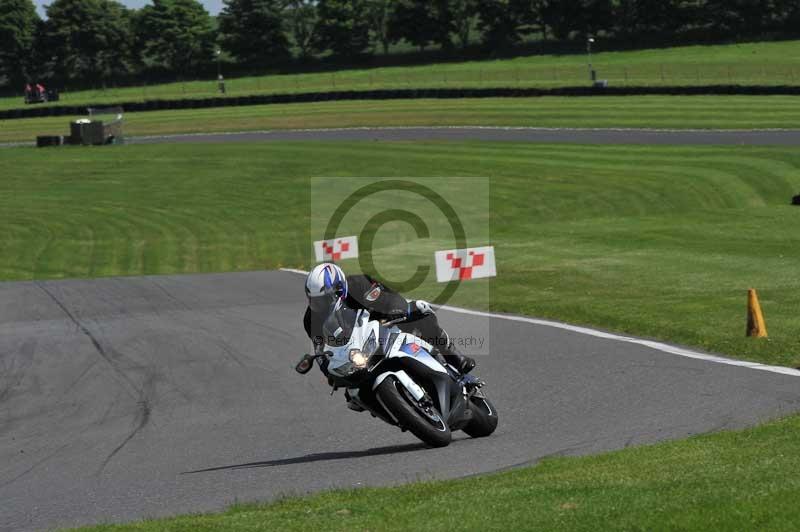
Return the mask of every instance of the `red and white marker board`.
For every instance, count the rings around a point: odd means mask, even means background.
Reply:
[[[437,282],[449,282],[455,280],[469,280],[496,276],[495,252],[493,246],[482,247],[453,250],[436,251],[435,255]]]
[[[315,241],[314,246],[315,254],[317,262],[337,261],[345,259],[358,258],[358,241],[356,236],[348,236],[329,240]]]

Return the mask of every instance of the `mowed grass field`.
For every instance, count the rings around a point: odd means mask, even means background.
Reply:
[[[490,178],[491,239],[497,250],[499,277],[490,283],[491,299],[461,290],[453,303],[551,318],[686,344],[724,354],[781,365],[800,366],[800,277],[800,209],[789,205],[792,196],[800,191],[800,153],[790,148],[576,146],[499,143],[330,143],[164,145],[38,150],[32,148],[3,150],[0,165],[0,278],[10,280],[246,270],[310,266],[313,262],[310,231],[308,178],[315,176],[428,176],[439,184],[451,176],[484,176]],[[758,288],[770,333],[769,340],[745,339],[745,290]],[[420,288],[420,297],[437,288],[430,284]],[[475,281],[476,294],[486,287],[485,281]],[[387,255],[403,251],[386,247]]]
[[[244,504],[219,514],[185,516],[120,526],[102,526],[80,529],[86,531],[148,531],[399,530],[571,530],[593,532],[597,530],[756,530],[795,531],[800,521],[800,508],[797,504],[800,482],[796,473],[800,465],[800,416],[744,431],[721,433],[589,457],[548,459],[536,466],[493,475],[452,481],[419,483],[396,488],[338,490],[301,498],[291,498],[266,505]]]
[[[642,96],[638,97],[583,97],[504,98],[437,100],[354,101],[214,108],[197,110],[158,111],[126,114],[124,129],[126,135],[132,136],[261,130],[269,129],[386,126],[440,126],[595,127],[706,129],[800,128],[800,98],[790,96]],[[69,133],[69,121],[78,117],[53,117],[0,121],[0,142],[33,142],[38,135],[65,135]]]
[[[390,67],[288,75],[271,75],[226,80],[227,95],[381,89],[397,88],[460,87],[547,87],[585,85],[590,83],[586,53],[575,54],[530,56],[511,59],[459,62],[407,67]],[[607,79],[613,86],[741,84],[776,85],[795,85],[800,83],[800,41],[790,41],[704,46],[693,46],[618,52],[603,52],[603,44],[600,40],[594,47],[593,63],[600,79]],[[70,92],[63,92],[60,104],[98,104],[125,101],[219,96],[215,79],[157,85]],[[21,97],[0,98],[0,109],[22,107]]]

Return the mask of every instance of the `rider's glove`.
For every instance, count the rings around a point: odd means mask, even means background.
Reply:
[[[426,301],[422,300],[416,300],[415,303],[416,308],[419,313],[425,315],[433,314],[434,310],[430,303]]]

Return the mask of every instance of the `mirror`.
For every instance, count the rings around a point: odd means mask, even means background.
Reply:
[[[298,373],[302,374],[306,374],[312,369],[313,365],[314,357],[306,353],[300,361],[296,366],[295,369]]]

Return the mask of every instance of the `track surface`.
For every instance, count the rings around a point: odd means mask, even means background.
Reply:
[[[231,133],[173,135],[131,138],[130,143],[208,143],[231,142],[296,141],[308,140],[325,141],[500,141],[552,143],[675,145],[777,145],[800,146],[800,130],[693,130],[542,128],[508,127],[446,127],[376,127],[329,129],[277,130]]]
[[[207,133],[131,137],[125,138],[128,144],[180,143],[261,142],[272,141],[491,141],[620,145],[751,145],[800,146],[800,130],[677,130],[606,128],[540,128],[518,127],[443,126],[439,127],[374,127],[272,130],[241,132]],[[33,142],[0,143],[0,147],[9,148],[34,146]]]
[[[293,372],[293,362],[308,347],[301,325],[303,306],[302,277],[285,271],[229,274],[0,284],[0,529],[29,530],[221,509],[232,503],[333,487],[392,484],[424,478],[445,478],[480,473],[531,463],[547,455],[591,453],[720,429],[738,428],[800,410],[800,378],[679,357],[643,347],[542,326],[492,318],[488,334],[493,354],[480,359],[477,373],[489,382],[488,392],[500,411],[501,423],[494,437],[475,441],[461,436],[448,449],[422,449],[413,436],[345,408],[341,392],[332,398],[317,371],[304,377]],[[486,330],[487,318],[441,312],[440,319],[455,336]]]

